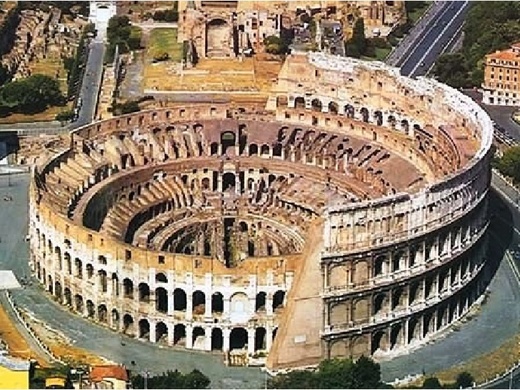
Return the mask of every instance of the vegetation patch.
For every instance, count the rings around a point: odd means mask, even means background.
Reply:
[[[174,28],[156,28],[151,31],[147,48],[146,59],[147,62],[159,62],[168,59],[177,62],[181,62],[183,55],[183,44],[177,42],[178,30]]]

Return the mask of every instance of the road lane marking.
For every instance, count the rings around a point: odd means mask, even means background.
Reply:
[[[446,25],[444,29],[440,32],[438,36],[425,52],[424,54],[417,63],[408,76],[413,78],[414,73],[420,66],[420,65],[423,61],[433,49],[442,37],[443,38],[444,38],[444,34],[450,26],[454,23],[457,18],[465,9],[469,1],[468,2],[467,0],[463,2],[463,5],[451,19]]]

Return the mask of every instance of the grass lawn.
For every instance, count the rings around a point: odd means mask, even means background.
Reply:
[[[369,61],[384,61],[389,54],[392,50],[392,48],[375,48],[375,57],[362,56],[361,59]]]
[[[146,52],[146,61],[151,62],[155,56],[159,56],[164,53],[168,53],[171,61],[179,62],[182,60],[183,50],[183,45],[177,42],[178,31],[174,28],[156,28],[151,31]]]

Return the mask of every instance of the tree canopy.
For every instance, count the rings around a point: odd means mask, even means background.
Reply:
[[[518,21],[520,17],[520,2],[510,1],[500,1],[496,2],[472,2],[463,28],[464,36],[461,55],[445,54],[439,58],[433,72],[439,80],[455,87],[465,87],[480,86],[483,81],[484,56],[495,51],[508,48],[511,44],[520,40],[520,25]]]
[[[503,174],[512,178],[515,183],[520,183],[520,146],[514,146],[506,150],[505,150],[501,158],[497,159],[494,164],[499,171]]]
[[[295,371],[285,374],[278,375],[268,381],[268,388],[320,388],[324,389],[331,388],[349,388],[353,389],[370,388],[374,389],[379,388],[388,388],[388,385],[381,382],[381,378],[380,365],[376,363],[370,358],[362,356],[356,361],[349,359],[334,359],[322,361],[315,371]]]
[[[66,102],[60,90],[58,81],[48,76],[40,74],[36,74],[29,77],[7,83],[0,88],[0,109],[3,114],[11,112],[18,112],[26,114],[34,114],[45,110],[50,106],[57,106],[62,105]]]
[[[186,374],[182,374],[179,370],[172,371],[170,370],[160,375],[148,377],[146,380],[147,384],[147,388],[164,389],[170,389],[174,388],[181,389],[204,389],[208,387],[210,383],[210,379],[196,369]],[[131,381],[134,388],[144,388],[145,378],[143,375],[139,374],[132,377]]]
[[[123,54],[132,50],[136,50],[140,48],[140,44],[141,38],[140,29],[132,27],[129,17],[125,15],[120,16],[116,15],[109,19],[107,31],[107,36],[109,44],[107,50],[107,54],[110,61],[114,54],[117,45],[119,48],[119,53]]]

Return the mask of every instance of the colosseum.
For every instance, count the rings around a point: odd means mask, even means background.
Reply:
[[[221,351],[230,363],[260,361],[271,371],[312,365],[327,357],[371,355],[378,359],[389,358],[425,343],[466,313],[485,290],[488,280],[486,264],[492,123],[484,111],[464,95],[431,79],[411,80],[386,65],[313,53],[288,57],[264,107],[205,104],[179,106],[136,113],[90,124],[71,133],[69,148],[34,169],[30,192],[31,267],[48,292],[76,313],[125,335],[174,347],[207,351]]]

